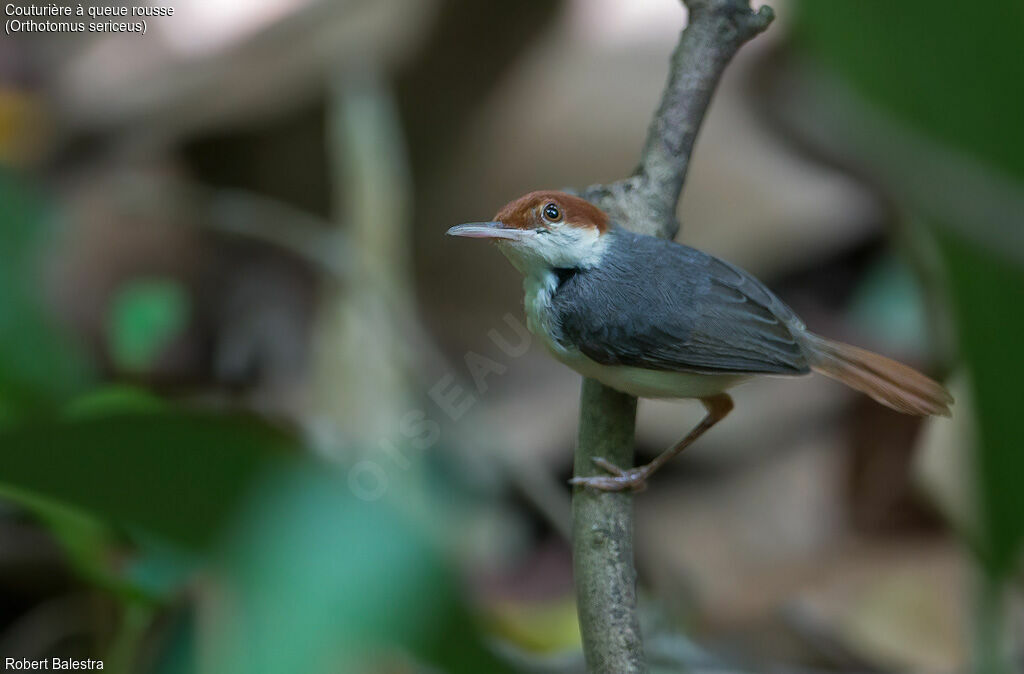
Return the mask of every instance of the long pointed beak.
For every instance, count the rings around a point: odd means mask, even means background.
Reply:
[[[451,228],[447,231],[447,235],[460,237],[475,238],[504,239],[508,240],[521,241],[527,238],[533,232],[515,228],[509,228],[499,221],[492,221],[488,222],[481,222],[461,224]]]

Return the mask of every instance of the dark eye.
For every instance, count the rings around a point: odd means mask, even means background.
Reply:
[[[543,209],[543,214],[546,220],[550,222],[557,222],[561,220],[562,216],[560,208],[553,202],[549,202]]]

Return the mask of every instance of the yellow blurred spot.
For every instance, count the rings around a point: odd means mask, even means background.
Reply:
[[[581,648],[581,639],[578,626],[575,602],[572,595],[551,601],[496,601],[486,608],[486,621],[491,632],[528,652],[548,654]]]
[[[48,125],[44,113],[44,107],[39,98],[21,91],[0,88],[0,162],[16,166],[21,166],[32,162],[38,158],[41,154]]]

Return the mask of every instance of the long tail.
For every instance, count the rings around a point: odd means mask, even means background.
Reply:
[[[866,394],[875,400],[891,408],[904,413],[922,416],[933,415],[950,416],[949,405],[953,403],[953,399],[943,386],[913,369],[893,360],[860,348],[830,340],[808,333],[808,343],[812,369]]]

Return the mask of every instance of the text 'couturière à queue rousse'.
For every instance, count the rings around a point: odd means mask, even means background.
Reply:
[[[52,4],[37,4],[17,5],[9,2],[5,7],[6,20],[5,25],[7,33],[32,32],[130,32],[146,33],[147,27],[146,17],[169,17],[174,15],[174,8],[167,6],[91,6],[80,3],[75,6],[67,6]],[[67,21],[53,20],[63,18],[87,18],[95,21]],[[116,21],[120,19],[143,19],[140,21]]]

